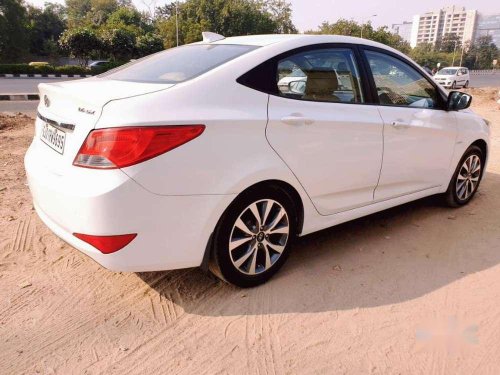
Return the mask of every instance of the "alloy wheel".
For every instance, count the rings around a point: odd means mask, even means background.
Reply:
[[[255,202],[246,207],[238,217],[233,225],[229,239],[229,253],[233,266],[240,272],[249,275],[255,275],[260,274],[270,269],[277,261],[281,256],[286,247],[290,232],[290,224],[288,215],[284,207],[278,202],[272,199],[264,199]]]
[[[476,189],[479,182],[480,177],[481,173],[481,160],[479,156],[475,154],[472,154],[465,160],[461,167],[457,176],[456,185],[456,192],[457,196],[461,201],[465,201],[473,194]]]

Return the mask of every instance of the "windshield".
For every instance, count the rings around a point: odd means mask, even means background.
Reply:
[[[438,74],[443,75],[455,75],[458,69],[456,69],[444,68],[439,71]]]
[[[254,46],[221,44],[217,45],[199,44],[201,45],[188,45],[170,49],[146,57],[100,75],[98,77],[116,80],[155,83],[178,83],[191,79],[217,67],[258,47]]]

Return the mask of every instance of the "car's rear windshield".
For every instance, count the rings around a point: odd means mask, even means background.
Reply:
[[[178,83],[186,81],[200,75],[221,65],[258,47],[254,46],[221,44],[217,45],[200,44],[198,45],[190,45],[169,49],[130,63],[118,68],[100,75],[98,77],[116,80],[155,83]]]
[[[456,69],[445,68],[441,70],[437,73],[439,74],[444,75],[454,75],[457,71],[457,69]]]

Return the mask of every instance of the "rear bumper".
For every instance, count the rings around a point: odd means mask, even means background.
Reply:
[[[32,145],[25,156],[25,166],[29,185],[36,211],[44,223],[60,238],[107,268],[116,271],[151,271],[193,267],[201,264],[208,239],[222,213],[233,199],[235,195],[160,196],[146,190],[119,170],[101,171],[74,167],[64,176],[53,173],[37,157]],[[95,235],[112,235],[137,233],[137,237],[123,249],[111,254],[103,254],[97,249],[73,236],[74,232]]]

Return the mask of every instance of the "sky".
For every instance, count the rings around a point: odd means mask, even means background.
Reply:
[[[292,3],[294,23],[300,31],[314,29],[324,21],[334,22],[340,18],[351,19],[361,22],[371,21],[375,27],[385,25],[390,26],[395,23],[400,23],[404,21],[411,21],[413,15],[434,10],[450,5],[464,6],[468,9],[475,9],[484,14],[500,13],[500,0],[460,0],[455,3],[449,1],[431,0],[412,0],[408,1],[398,0],[374,0],[370,1],[336,0],[287,0]],[[134,4],[140,9],[145,9],[144,3],[152,4],[155,0],[133,0]],[[42,6],[46,0],[26,0],[38,6]],[[172,2],[169,0],[156,0],[157,6]],[[54,2],[64,3],[64,0],[50,0]]]

